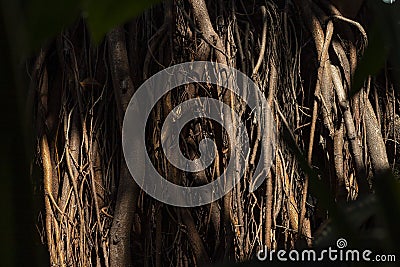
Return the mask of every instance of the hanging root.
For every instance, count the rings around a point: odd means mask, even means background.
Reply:
[[[358,60],[368,43],[364,21],[348,15],[340,1],[303,1],[233,1],[177,0],[157,5],[126,25],[113,29],[100,46],[94,46],[91,42],[83,20],[78,22],[40,53],[32,66],[32,87],[36,89],[35,117],[37,128],[38,161],[42,172],[43,196],[45,217],[43,227],[52,266],[117,266],[148,265],[199,266],[252,259],[260,249],[292,248],[304,237],[310,247],[320,223],[330,216],[313,197],[315,192],[308,188],[310,176],[300,168],[298,153],[306,152],[306,161],[333,190],[332,200],[343,203],[371,191],[370,170],[379,175],[391,167],[396,168],[397,98],[390,90],[394,87],[389,74],[371,78],[362,90],[351,99],[349,93]],[[200,97],[212,97],[230,106],[232,112],[237,112],[245,124],[249,139],[250,150],[248,154],[239,153],[240,159],[247,161],[243,177],[233,190],[211,204],[193,208],[177,208],[158,202],[139,189],[130,175],[121,148],[121,130],[125,111],[134,92],[146,79],[167,66],[195,60],[211,61],[237,68],[253,79],[263,93],[270,107],[276,132],[276,147],[273,156],[263,137],[275,138],[271,132],[262,132],[259,124],[263,115],[248,109],[241,98],[225,88],[206,83],[195,83],[176,88],[161,98],[151,112],[146,129],[146,151],[137,151],[136,155],[148,154],[155,169],[168,181],[183,186],[201,186],[221,177],[234,177],[236,173],[224,173],[229,161],[229,150],[241,144],[230,141],[226,133],[218,123],[204,118],[193,119],[183,129],[179,137],[179,148],[187,158],[193,160],[199,157],[199,142],[206,137],[214,139],[218,149],[214,162],[207,168],[197,173],[184,172],[171,165],[162,150],[161,129],[166,118],[174,107],[189,99]],[[222,114],[224,122],[234,130],[235,136],[241,138],[243,134],[229,115]],[[261,173],[264,177],[253,177],[257,165],[269,166],[270,156],[274,159],[272,169]],[[265,177],[265,184],[252,192],[252,180]],[[133,159],[139,164],[144,164],[144,156]],[[239,161],[232,164],[241,169]]]

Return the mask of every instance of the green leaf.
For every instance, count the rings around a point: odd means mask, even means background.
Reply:
[[[87,17],[88,25],[91,32],[93,38],[96,43],[99,43],[108,31],[114,27],[123,23],[124,23],[133,17],[138,15],[146,9],[150,7],[154,4],[159,2],[161,0],[121,0],[117,1],[105,0],[89,0],[84,3],[85,4],[84,9],[86,13]]]
[[[26,29],[31,48],[37,48],[41,46],[45,40],[57,35],[63,28],[70,25],[79,17],[80,9],[80,0],[59,1],[47,0],[30,0],[23,7],[26,19]]]
[[[149,8],[154,4],[160,2],[160,0],[132,0],[134,1],[124,0],[115,1],[107,0],[73,0],[63,1],[41,0],[32,0],[24,2],[23,8],[23,14],[14,14],[26,18],[26,29],[30,46],[35,49],[40,47],[47,39],[57,35],[62,29],[69,26],[78,19],[81,14],[87,17],[88,27],[95,42],[99,43],[107,32],[118,25],[125,23],[130,19],[142,13],[145,9]]]

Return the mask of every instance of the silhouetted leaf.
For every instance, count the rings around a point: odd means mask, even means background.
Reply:
[[[56,35],[65,27],[70,25],[78,18],[80,11],[80,0],[61,1],[43,0],[29,0],[23,7],[26,14],[26,28],[30,45],[33,49],[40,47],[45,40]],[[24,14],[15,14],[19,16]]]
[[[376,75],[384,66],[387,59],[390,64],[399,66],[400,60],[400,54],[397,46],[400,42],[400,2],[396,2],[393,4],[386,4],[381,1],[371,0],[367,2],[371,11],[373,19],[369,32],[369,44],[359,64],[354,77],[351,95],[353,95],[360,90],[364,82],[369,75]]]
[[[107,0],[78,0],[62,1],[40,0],[30,0],[23,4],[23,14],[14,14],[26,18],[26,28],[31,47],[36,48],[40,47],[46,39],[56,36],[62,29],[70,25],[79,18],[82,13],[87,18],[89,29],[94,40],[99,43],[107,32],[116,26],[124,23],[137,15],[161,0],[136,0],[132,1],[124,0],[115,1]]]
[[[133,1],[125,0],[114,1],[108,0],[88,0],[85,4],[84,9],[86,12],[89,28],[92,34],[92,36],[95,42],[99,43],[106,33],[114,27],[123,23],[135,16],[136,16],[152,5],[161,1],[159,0],[137,0]]]

